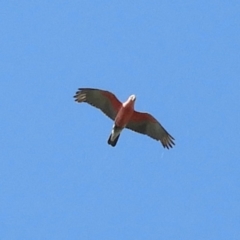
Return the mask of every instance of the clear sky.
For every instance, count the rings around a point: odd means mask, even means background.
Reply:
[[[240,95],[240,1],[189,1],[150,1],[78,1],[46,0],[24,1],[9,0],[0,2],[0,106],[1,110],[0,127],[0,240],[25,239],[107,239],[193,240],[236,240],[240,239]],[[137,95],[136,110],[152,113],[176,140],[176,146],[170,150],[164,149],[159,142],[128,130],[124,130],[116,147],[112,148],[107,142],[113,122],[98,110],[86,104],[74,103],[73,96],[79,87],[101,88],[114,92],[122,102],[132,94]]]

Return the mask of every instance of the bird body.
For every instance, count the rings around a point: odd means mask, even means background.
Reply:
[[[131,118],[134,112],[134,107],[135,99],[136,99],[135,95],[131,95],[126,102],[123,103],[118,112],[115,119],[112,131],[108,140],[108,144],[115,146],[119,138],[121,131],[124,129]]]
[[[147,113],[138,112],[134,110],[134,105],[136,100],[136,96],[132,95],[128,98],[126,102],[122,103],[118,100],[114,94],[108,91],[98,89],[86,88],[79,88],[74,97],[76,102],[85,102],[99,109],[103,112],[110,118],[114,121],[113,127],[110,135],[108,140],[108,144],[112,146],[116,145],[120,135],[121,131],[125,128],[147,135],[156,140],[161,141],[164,148],[172,148],[174,144],[174,139],[162,126],[153,116]]]

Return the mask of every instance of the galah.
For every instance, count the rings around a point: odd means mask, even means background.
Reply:
[[[136,95],[131,95],[125,102],[121,103],[114,94],[108,91],[98,89],[88,88],[79,88],[74,97],[76,102],[85,102],[99,109],[114,121],[113,127],[107,143],[114,147],[116,145],[120,135],[121,131],[125,128],[135,131],[139,133],[147,135],[152,138],[162,143],[163,147],[168,149],[173,147],[174,143],[174,139],[162,126],[153,116],[148,113],[138,112],[134,110],[134,106],[136,99]]]

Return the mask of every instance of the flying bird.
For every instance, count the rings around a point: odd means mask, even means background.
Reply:
[[[108,139],[108,143],[112,146],[116,146],[118,140],[121,132],[125,127],[136,132],[147,135],[152,138],[162,143],[163,147],[168,149],[172,148],[174,144],[175,146],[174,139],[153,116],[148,113],[138,112],[134,110],[134,106],[136,99],[136,95],[131,95],[124,103],[120,102],[114,94],[108,91],[98,89],[88,88],[79,88],[74,97],[76,102],[85,102],[99,109],[110,118],[114,121],[113,127],[110,135]]]

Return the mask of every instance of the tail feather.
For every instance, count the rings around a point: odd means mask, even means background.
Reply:
[[[108,144],[112,146],[112,147],[116,146],[118,140],[120,136],[120,134],[114,139],[116,140],[111,141],[111,138],[112,134],[110,134],[110,136],[108,140]]]

